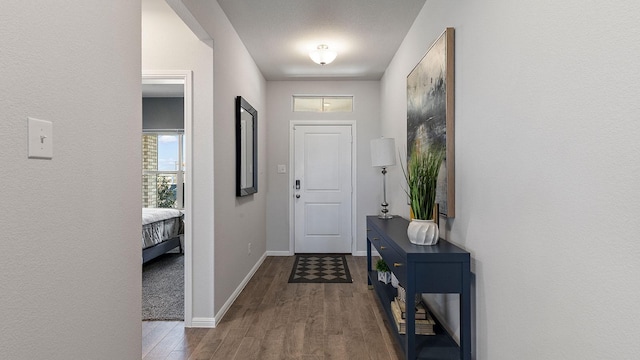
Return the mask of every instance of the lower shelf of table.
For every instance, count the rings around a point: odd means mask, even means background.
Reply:
[[[443,327],[438,319],[434,316],[436,323],[434,327],[436,335],[415,335],[416,351],[417,359],[440,360],[461,359],[459,346],[455,341]],[[396,338],[406,355],[405,342],[405,334],[399,334],[390,308],[391,302],[397,294],[396,290],[393,286],[378,281],[376,271],[369,271],[368,275],[380,302],[388,318]]]

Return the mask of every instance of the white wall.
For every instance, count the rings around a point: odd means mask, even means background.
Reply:
[[[640,5],[637,1],[598,2],[570,1],[485,1],[465,2],[428,0],[382,79],[382,134],[406,139],[406,76],[446,26],[456,27],[456,218],[448,221],[448,238],[471,252],[475,279],[475,359],[635,359],[640,351],[638,320],[640,265],[638,179],[640,175],[640,125],[638,121],[640,84],[640,25],[637,20]],[[451,326],[457,329],[457,302],[454,297],[432,297],[440,313],[447,313]],[[409,215],[399,185],[391,185],[393,212]],[[401,169],[393,169],[390,184],[401,184]]]
[[[357,196],[355,209],[357,222],[357,251],[366,252],[365,215],[376,214],[382,201],[382,179],[379,170],[371,166],[370,147],[370,140],[380,136],[380,118],[379,113],[380,81],[269,81],[267,85],[267,93],[269,117],[268,129],[267,196],[267,249],[271,252],[284,253],[289,251],[289,174],[290,170],[289,157],[289,141],[290,121],[295,120],[356,120],[357,162]],[[354,95],[354,111],[350,113],[326,113],[292,112],[292,96],[298,94],[335,95]],[[287,174],[277,174],[277,164],[287,164]]]
[[[269,120],[266,111],[266,81],[217,2],[209,1],[185,0],[184,4],[214,41],[214,129],[214,184],[209,185],[214,192],[215,233],[214,264],[214,310],[218,318],[220,310],[224,311],[235,291],[266,252],[266,179],[265,175],[266,163],[266,131]],[[235,196],[235,96],[243,96],[258,112],[258,193],[247,197],[239,198]],[[248,243],[252,243],[252,254],[248,255]]]
[[[193,188],[192,193],[193,202],[192,227],[192,272],[193,276],[192,319],[214,319],[213,302],[213,252],[214,236],[212,219],[214,210],[212,186],[213,180],[213,74],[213,51],[211,47],[199,39],[195,35],[164,0],[142,0],[142,67],[144,71],[161,70],[193,70],[193,119],[192,144],[193,164],[188,164],[188,170],[192,169]]]
[[[140,84],[140,3],[124,0],[104,2],[70,1],[25,1],[5,0],[0,13],[0,132],[0,156],[3,214],[1,218],[3,259],[0,263],[0,348],[4,359],[136,359],[141,355],[140,199],[140,172],[141,89]],[[27,158],[27,116],[53,121],[53,160],[35,160]]]

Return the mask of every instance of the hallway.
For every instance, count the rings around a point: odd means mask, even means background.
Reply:
[[[143,339],[142,356],[143,360],[168,359],[176,360],[181,359],[275,359],[397,359],[403,356],[387,327],[389,326],[372,291],[368,290],[366,282],[366,257],[346,256],[354,282],[350,284],[291,284],[287,283],[295,257],[287,257],[268,257],[215,329],[184,329],[181,322],[143,322]]]

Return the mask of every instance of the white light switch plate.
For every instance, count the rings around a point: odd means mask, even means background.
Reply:
[[[277,165],[277,172],[278,174],[282,174],[286,173],[286,165]]]
[[[29,117],[28,120],[28,158],[52,159],[53,151],[53,142],[52,123],[51,121],[41,120]]]

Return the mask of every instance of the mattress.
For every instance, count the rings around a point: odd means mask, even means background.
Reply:
[[[184,233],[183,219],[184,215],[181,210],[166,208],[142,208],[142,248],[144,249],[158,244],[178,236]]]

